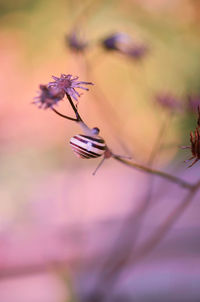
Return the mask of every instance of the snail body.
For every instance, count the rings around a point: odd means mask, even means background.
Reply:
[[[72,149],[76,156],[78,156],[80,158],[86,159],[95,158],[99,157],[103,155],[107,149],[105,142],[100,136],[96,135],[89,136],[87,135],[81,134],[73,136],[70,140],[70,144]]]
[[[104,160],[112,157],[113,156],[117,156],[121,158],[124,156],[119,156],[112,153],[112,152],[107,146],[103,138],[99,136],[99,129],[96,127],[91,129],[87,127],[87,125],[82,122],[80,123],[82,129],[85,134],[79,134],[74,136],[70,139],[70,143],[72,150],[78,158],[87,159],[95,158],[103,156],[103,157],[99,164],[93,173],[94,176],[100,167],[104,161]]]

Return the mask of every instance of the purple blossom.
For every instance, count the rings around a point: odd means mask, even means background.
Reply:
[[[103,47],[107,50],[119,50],[119,45],[124,43],[128,43],[127,42],[129,39],[128,35],[123,33],[114,33],[110,35],[102,41],[102,43]]]
[[[141,59],[147,52],[149,48],[145,45],[141,43],[140,44],[135,42],[130,36],[124,33],[115,33],[111,35],[110,35],[102,41],[102,44],[105,49],[109,51],[118,51],[118,52],[131,58],[137,59]]]
[[[69,75],[61,74],[60,78],[58,77],[52,76],[52,77],[55,81],[49,83],[48,86],[50,88],[58,89],[58,90],[63,92],[61,93],[65,93],[77,101],[78,101],[78,97],[82,96],[76,90],[77,88],[82,89],[87,91],[90,90],[86,87],[83,87],[83,85],[93,85],[93,83],[89,82],[82,81],[78,81],[78,77],[76,77],[72,78],[72,75],[68,74]]]
[[[148,51],[148,47],[146,45],[142,45],[143,44],[139,45],[135,45],[130,47],[131,48],[126,48],[123,50],[121,50],[122,53],[130,57],[131,58],[140,60],[138,59],[140,59],[144,57]]]
[[[63,96],[65,95],[63,91],[55,87],[49,87],[46,85],[41,85],[39,86],[40,90],[40,94],[35,98],[34,104],[39,104],[39,108],[47,109],[48,108],[52,107],[65,97]]]
[[[180,111],[181,109],[181,104],[180,100],[179,100],[173,95],[169,93],[161,93],[157,95],[156,94],[155,100],[160,106],[169,110],[173,110]]]
[[[82,52],[87,48],[88,44],[87,42],[81,39],[79,34],[78,34],[77,30],[75,30],[70,33],[70,34],[66,36],[66,41],[69,47],[72,51],[81,52]]]

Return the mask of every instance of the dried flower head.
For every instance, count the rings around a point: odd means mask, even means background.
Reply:
[[[172,111],[180,111],[181,109],[181,104],[180,100],[179,100],[173,95],[169,93],[160,93],[155,96],[155,100],[159,106],[160,105],[162,107]]]
[[[188,168],[193,166],[199,159],[200,161],[200,135],[199,128],[195,128],[197,129],[195,131],[190,133],[190,138],[191,146],[188,148],[190,148],[192,153],[192,157],[187,160],[188,161],[192,160],[193,158],[194,160],[190,166]]]
[[[198,106],[198,112],[197,127],[194,132],[195,133],[191,132],[190,135],[190,140],[191,146],[186,146],[182,148],[185,149],[191,149],[192,155],[192,157],[185,161],[187,162],[193,159],[195,159],[194,160],[190,166],[188,168],[193,166],[199,159],[200,161],[200,106]]]
[[[72,75],[68,74],[69,75],[61,74],[60,78],[58,77],[53,76],[51,77],[55,80],[54,81],[49,83],[48,86],[55,89],[55,88],[64,93],[68,95],[77,101],[78,101],[78,97],[82,96],[77,92],[76,88],[82,89],[88,91],[89,89],[81,85],[93,85],[93,83],[89,82],[82,81],[78,81],[78,77],[76,77],[72,78]]]
[[[88,43],[82,39],[81,38],[79,32],[77,30],[73,30],[70,34],[66,36],[66,42],[69,47],[72,51],[78,52],[82,52],[88,47]]]
[[[32,103],[39,104],[39,108],[47,109],[48,108],[52,107],[58,103],[59,101],[63,99],[65,94],[64,93],[63,91],[55,87],[49,87],[46,85],[41,85],[39,86],[40,90],[40,94],[36,97],[34,102]]]

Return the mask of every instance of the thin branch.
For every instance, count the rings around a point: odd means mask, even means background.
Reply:
[[[135,163],[121,158],[119,156],[113,155],[113,158],[119,161],[128,166],[144,172],[159,176],[160,177],[167,179],[167,180],[177,184],[178,185],[182,187],[190,190],[193,189],[194,185],[177,177],[162,171],[156,170],[155,170],[152,168],[146,167],[146,166]]]
[[[70,95],[66,93],[66,95],[70,103],[70,105],[71,105],[74,112],[76,116],[76,121],[79,122],[81,121],[82,123],[83,121],[80,115],[79,114],[77,109],[72,100],[71,96]]]
[[[66,119],[67,119],[78,122],[78,120],[74,118],[67,116],[66,115],[62,114],[55,109],[56,108],[51,107],[52,111],[56,113],[58,115]]]

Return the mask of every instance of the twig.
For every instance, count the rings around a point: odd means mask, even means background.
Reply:
[[[70,103],[70,105],[71,105],[74,112],[76,116],[76,121],[79,122],[83,122],[83,121],[80,115],[79,114],[77,109],[72,100],[71,96],[70,95],[66,93],[66,95]]]
[[[156,170],[152,168],[129,161],[121,158],[119,156],[113,155],[113,158],[119,161],[128,166],[144,172],[159,176],[160,177],[164,178],[171,182],[176,184],[182,187],[190,190],[193,189],[194,185],[175,176],[162,171]]]
[[[58,115],[62,117],[70,120],[78,122],[77,121],[77,119],[67,116],[57,111],[55,108],[51,107],[52,111],[56,113]]]

